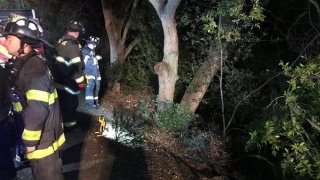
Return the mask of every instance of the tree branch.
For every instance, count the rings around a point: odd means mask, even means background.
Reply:
[[[166,14],[174,15],[179,4],[180,4],[181,0],[168,0],[166,4],[165,3],[165,7],[164,9],[166,12]]]
[[[306,15],[308,13],[305,11],[303,12],[297,17],[295,22],[288,28],[287,34],[286,38],[287,37],[286,39],[288,40],[291,36],[291,31],[296,24],[302,19],[302,17]]]
[[[250,154],[248,155],[244,155],[236,159],[232,164],[236,163],[240,161],[245,158],[252,158],[264,161],[265,162],[271,167],[269,168],[273,168],[272,169],[274,176],[275,179],[279,179],[276,177],[278,177],[277,174],[276,169],[273,163],[266,158],[262,156],[258,155]]]
[[[140,39],[137,39],[137,38],[129,44],[125,51],[125,59],[131,51],[135,46],[137,44],[140,42]]]
[[[260,90],[261,89],[273,79],[277,77],[282,74],[284,73],[282,72],[280,72],[270,78],[266,81],[260,86],[256,89],[250,93],[241,100],[238,103],[235,108],[229,121],[227,126],[226,127],[227,130],[228,128],[231,124],[231,122],[232,122],[236,112],[238,108],[243,101],[247,99],[254,93]],[[291,67],[295,66],[294,65],[302,55],[305,51],[311,44],[311,43],[319,37],[320,37],[320,34],[318,34],[318,35],[314,37],[300,53],[290,66]]]
[[[104,1],[106,0],[101,0],[102,5],[103,13],[105,17],[104,19],[105,21],[105,26],[106,26],[111,23],[112,14],[110,6],[111,5],[106,2]]]
[[[219,83],[220,93],[221,107],[221,111],[223,122],[223,137],[227,136],[226,135],[225,117],[225,109],[224,102],[223,85],[223,72],[224,74],[223,68],[224,62],[223,53],[224,53],[223,51],[221,39],[220,33],[219,31],[218,33],[218,42],[220,49],[220,72]],[[221,26],[221,16],[219,16],[219,30],[220,32]]]
[[[272,80],[282,74],[284,73],[282,72],[280,72],[270,78],[266,81],[260,86],[258,88],[251,92],[247,95],[241,100],[238,102],[236,106],[228,123],[226,127],[227,130],[231,124],[232,120],[233,121],[235,114],[241,103],[247,99],[253,94],[260,90],[261,89],[266,85]]]
[[[317,5],[317,2],[313,0],[309,0],[310,3],[314,5],[316,9],[319,16],[320,18],[320,8],[318,3]]]
[[[127,38],[127,36],[131,22],[134,11],[136,8],[139,1],[140,0],[134,0],[131,10],[130,16],[127,22],[126,23],[125,27],[123,31],[121,39],[121,43],[124,44]]]
[[[309,19],[310,23],[317,33],[320,33],[316,27],[315,26],[313,22],[312,21],[311,14],[310,10],[311,11],[310,5],[307,7],[309,7],[309,11],[308,16],[309,14]],[[314,2],[318,13],[320,19],[320,10],[318,5]],[[313,0],[309,0],[311,1]]]
[[[160,17],[161,13],[161,10],[163,6],[164,2],[164,0],[150,0],[148,1],[152,4],[156,11],[159,17]]]
[[[320,132],[320,127],[318,126],[307,118],[306,119],[312,127],[316,129],[316,130]]]

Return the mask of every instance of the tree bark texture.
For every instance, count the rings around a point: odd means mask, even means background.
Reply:
[[[160,19],[163,28],[164,36],[164,47],[163,51],[164,55],[162,62],[157,63],[154,67],[155,74],[159,75],[158,76],[159,84],[159,98],[158,96],[160,102],[172,102],[174,97],[175,87],[176,82],[178,78],[178,60],[179,56],[178,45],[178,36],[176,26],[176,22],[174,18],[176,9],[178,6],[181,0],[170,0],[166,1],[158,0],[149,0],[155,9]]]
[[[214,42],[213,42],[210,48],[209,54],[207,58],[202,64],[199,69],[196,73],[188,87],[180,103],[183,106],[187,106],[185,107],[189,108],[190,112],[195,112],[203,98],[213,78],[217,73],[220,67],[220,61],[221,59],[220,54],[221,48],[217,41],[216,41]],[[223,48],[222,50],[224,51],[225,47],[221,47]]]
[[[112,66],[116,63],[123,64],[127,56],[133,48],[138,42],[138,40],[133,40],[128,46],[128,48],[126,48],[126,41],[131,21],[131,17],[139,1],[140,0],[134,0],[132,5],[131,10],[130,16],[127,21],[123,21],[113,13],[113,10],[112,1],[108,0],[101,0],[103,11],[104,18],[105,22],[105,28],[107,32],[110,46],[110,62]]]

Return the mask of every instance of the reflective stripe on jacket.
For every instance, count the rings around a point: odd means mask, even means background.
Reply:
[[[68,93],[73,92],[77,92],[79,89],[78,84],[84,82],[84,78],[82,73],[83,65],[81,58],[81,54],[80,52],[81,46],[77,40],[73,37],[67,34],[66,33],[59,41],[56,48],[57,53],[55,58],[56,60],[54,64],[55,73],[55,79],[57,83],[64,87],[62,89],[67,91]]]
[[[90,76],[100,76],[99,66],[98,61],[95,57],[96,55],[95,51],[90,50],[86,45],[82,50],[81,52],[83,57],[84,57],[84,64],[85,68],[84,71],[85,74]]]
[[[17,89],[19,89],[26,99],[28,105],[20,111],[25,125],[22,136],[24,145],[29,147],[36,146],[36,150],[26,155],[28,159],[39,159],[52,154],[60,148],[65,141],[63,131],[63,127],[57,93],[54,84],[53,78],[51,73],[45,62],[46,61],[38,56],[33,52],[23,57],[14,60],[14,67],[23,66],[19,68],[18,76],[15,84]],[[22,62],[26,60],[26,64]]]

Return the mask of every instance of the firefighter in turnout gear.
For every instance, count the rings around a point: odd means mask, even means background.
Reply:
[[[11,106],[10,97],[8,93],[8,87],[7,83],[8,79],[8,75],[4,68],[0,65],[0,175],[1,179],[8,180],[12,179],[16,176],[16,172],[12,157],[11,151],[10,149],[14,147],[16,142],[16,137],[14,125],[10,113]]]
[[[98,95],[100,88],[101,75],[100,74],[98,60],[100,60],[102,56],[96,55],[95,49],[98,44],[100,39],[97,37],[90,36],[88,40],[86,41],[86,45],[82,50],[82,55],[84,58],[84,64],[85,66],[84,73],[88,82],[87,87],[86,85],[85,98],[86,106],[90,108],[99,108]]]
[[[22,18],[7,23],[3,32],[6,38],[6,48],[9,54],[13,56],[12,60],[12,65],[10,71],[10,78],[13,83],[13,87],[22,97],[26,103],[25,105],[16,104],[16,109],[19,109],[21,115],[24,123],[24,129],[22,134],[22,138],[25,148],[26,156],[30,162],[33,176],[35,180],[58,180],[63,179],[62,170],[62,162],[60,156],[60,150],[65,141],[65,137],[63,131],[63,126],[57,94],[54,84],[53,77],[46,63],[46,59],[37,53],[35,49],[39,47],[44,43],[48,43],[42,39],[42,28],[35,22],[26,18]]]
[[[67,33],[60,38],[57,44],[56,49],[56,54],[54,66],[54,74],[59,97],[62,115],[65,127],[69,128],[73,127],[78,123],[75,119],[76,110],[78,106],[78,94],[80,93],[80,89],[85,89],[84,78],[82,74],[83,68],[83,64],[81,58],[81,46],[77,39],[79,36],[80,32],[82,32],[83,28],[80,22],[76,21],[71,21]]]

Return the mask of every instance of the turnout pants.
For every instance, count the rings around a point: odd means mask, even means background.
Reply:
[[[59,102],[62,116],[64,124],[68,124],[69,123],[77,121],[74,119],[76,115],[76,110],[78,106],[78,95],[73,95],[63,90],[59,89],[57,89]]]
[[[30,160],[30,163],[34,180],[64,180],[64,178],[62,172],[62,161],[60,157],[60,152],[58,151],[44,158],[34,160]]]
[[[86,88],[85,97],[86,103],[90,104],[94,104],[98,105],[98,94],[100,89],[100,85],[101,77],[99,72],[97,75],[88,75],[88,84]]]
[[[0,179],[3,180],[10,180],[16,176],[16,170],[15,170],[11,148],[13,148],[15,144],[16,138],[15,139],[16,133],[12,130],[11,125],[5,122],[9,120],[2,120],[4,121],[0,121]]]

